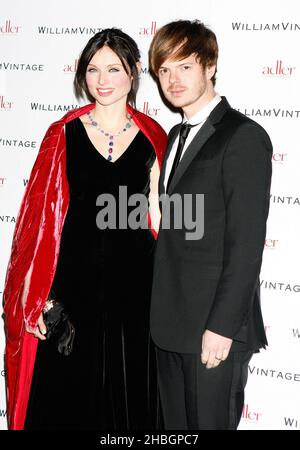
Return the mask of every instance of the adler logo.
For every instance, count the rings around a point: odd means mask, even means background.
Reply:
[[[278,248],[279,242],[279,240],[273,239],[266,239],[265,242],[265,246],[264,244],[265,249],[270,249],[274,250],[274,249]]]
[[[158,112],[160,111],[160,108],[156,108],[152,105],[151,105],[149,101],[144,101],[141,107],[138,108],[139,111],[151,117],[158,116]]]
[[[241,418],[244,420],[250,421],[253,423],[257,422],[261,419],[262,413],[258,412],[254,410],[249,407],[249,404],[244,404],[243,410]]]
[[[63,70],[64,73],[70,73],[72,74],[76,72],[78,65],[78,59],[75,59],[72,63],[64,65]]]
[[[282,164],[286,162],[287,160],[287,153],[283,154],[284,153],[274,153],[272,156],[272,162],[278,164]]]
[[[21,27],[13,24],[11,20],[10,19],[6,19],[4,23],[0,24],[0,35],[15,35],[19,33]]]
[[[154,36],[157,30],[157,23],[156,21],[152,21],[151,24],[146,25],[148,26],[144,26],[140,27],[139,31],[139,35],[144,36]]]
[[[262,71],[262,75],[266,76],[285,77],[290,77],[295,74],[296,68],[297,67],[292,67],[284,64],[282,60],[277,60],[274,65],[269,66],[265,66]]]
[[[13,104],[14,103],[10,101],[2,95],[2,97],[0,94],[0,111],[8,111],[12,110]]]

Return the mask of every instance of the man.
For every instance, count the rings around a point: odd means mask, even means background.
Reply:
[[[242,413],[248,364],[252,355],[267,344],[261,312],[259,293],[259,274],[261,266],[269,204],[272,146],[269,137],[261,126],[231,108],[226,99],[214,91],[218,48],[215,34],[198,21],[179,20],[165,25],[156,34],[150,46],[150,69],[157,78],[167,102],[183,111],[183,120],[192,126],[177,125],[169,132],[169,142],[160,177],[160,195],[166,194],[162,209],[162,219],[157,244],[154,273],[151,314],[151,333],[157,349],[160,391],[166,429],[236,429]],[[196,215],[195,225],[204,219],[204,233],[201,239],[188,236],[188,229],[183,219],[181,227],[176,226],[176,212],[185,219],[185,198],[188,194],[193,197],[192,207],[194,216],[199,194],[204,194],[204,209],[202,217]],[[182,198],[182,204],[171,201],[172,197]]]

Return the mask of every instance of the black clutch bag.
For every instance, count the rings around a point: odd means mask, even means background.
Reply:
[[[45,324],[47,328],[46,336],[47,340],[51,341],[56,344],[59,353],[65,356],[69,356],[73,349],[73,345],[75,334],[75,329],[69,318],[69,316],[64,307],[60,302],[56,301],[55,293],[52,290],[47,300],[43,312],[43,319]]]

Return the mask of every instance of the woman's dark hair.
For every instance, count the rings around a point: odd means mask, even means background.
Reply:
[[[151,73],[156,77],[158,76],[158,71],[161,65],[172,55],[172,60],[182,60],[188,57],[192,54],[195,54],[198,60],[204,69],[217,64],[218,54],[218,45],[216,37],[213,31],[206,27],[203,23],[198,20],[191,21],[187,20],[179,20],[167,24],[159,29],[155,35],[150,46],[149,53],[149,65]],[[216,71],[211,80],[214,86],[216,81]],[[175,53],[173,49],[177,49]]]
[[[127,99],[130,104],[135,107],[136,97],[139,84],[139,74],[137,66],[137,63],[140,59],[140,53],[136,43],[131,37],[118,28],[107,28],[96,34],[90,39],[80,55],[74,81],[74,91],[77,99],[84,98],[85,95],[89,101],[94,102],[95,100],[89,92],[86,82],[86,72],[89,64],[96,52],[104,46],[108,46],[111,50],[115,52],[120,59],[126,73],[132,77],[132,86]]]

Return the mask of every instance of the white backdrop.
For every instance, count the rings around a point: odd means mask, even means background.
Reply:
[[[200,19],[217,33],[220,50],[216,91],[226,96],[231,105],[263,125],[270,135],[274,146],[273,171],[270,212],[261,278],[262,288],[262,305],[269,344],[268,349],[255,356],[250,362],[245,404],[239,429],[300,429],[300,290],[299,267],[300,242],[298,238],[300,199],[298,169],[300,165],[299,138],[300,114],[300,58],[299,54],[300,34],[300,4],[298,0],[254,0],[247,2],[236,0],[170,0],[146,2],[139,0],[105,2],[101,0],[90,0],[86,3],[76,0],[42,2],[38,0],[2,2],[0,13],[0,258],[0,291],[1,299],[15,221],[23,193],[42,138],[49,124],[78,104],[73,95],[72,83],[78,56],[88,39],[101,28],[116,26],[128,33],[137,41],[142,52],[143,74],[138,100],[139,109],[156,119],[167,130],[180,119],[163,105],[155,85],[148,73],[147,51],[155,30],[167,22],[177,19]],[[3,323],[1,319],[0,329],[0,429],[6,429],[5,375],[3,362],[4,340]]]

